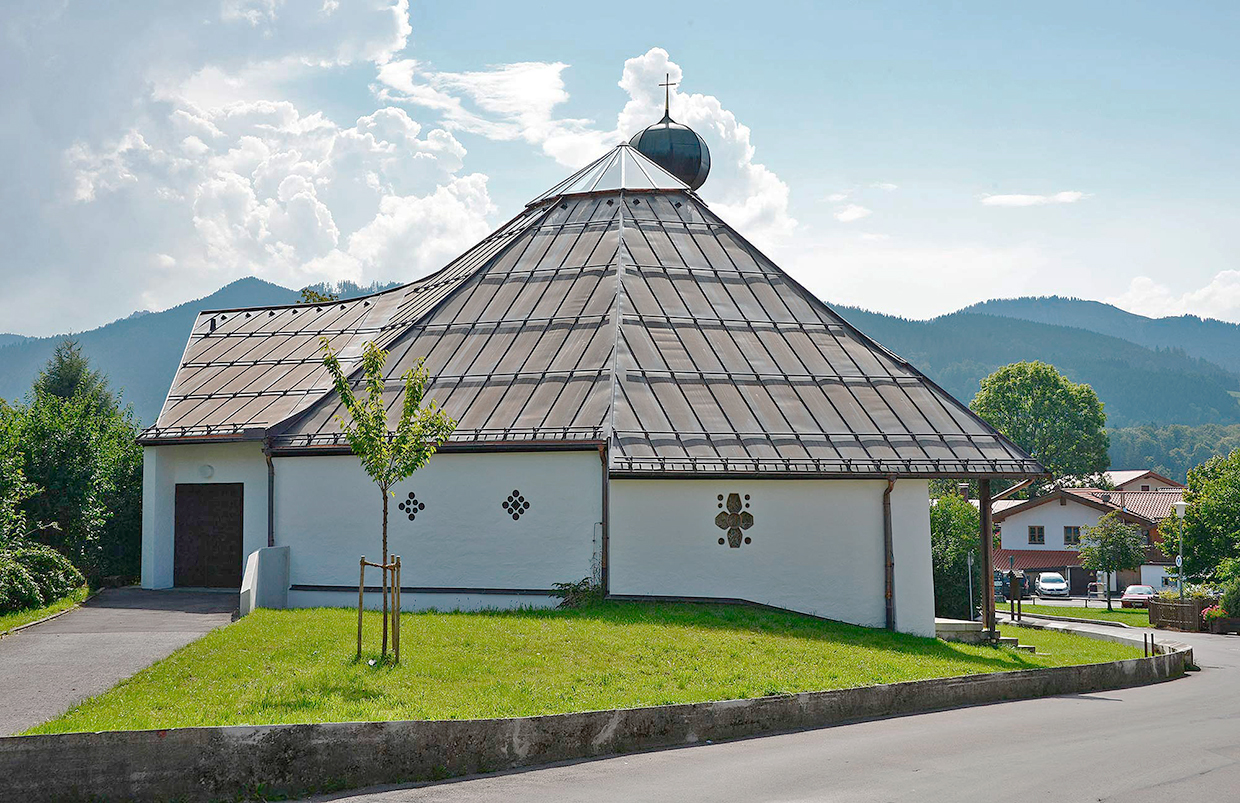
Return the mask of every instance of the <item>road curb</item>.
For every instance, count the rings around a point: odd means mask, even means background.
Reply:
[[[70,607],[37,620],[14,627],[0,633],[0,638],[14,634],[26,629],[52,620],[76,610],[86,603],[100,594],[104,589],[101,588],[95,591],[82,600]]]
[[[1022,612],[1020,617],[1025,618],[1025,617],[1055,621],[1071,622],[1087,624],[1091,624],[1128,629],[1133,628],[1130,625],[1120,622],[1105,620],[1090,619],[1082,617],[1071,617],[1043,614],[1026,613]]]
[[[1165,654],[1106,663],[1024,670],[747,699],[530,717],[478,720],[371,722],[212,727],[0,737],[0,778],[7,798],[29,801],[83,801],[103,799],[204,801],[257,794],[299,796],[318,791],[415,782],[801,730],[1006,701],[1111,690],[1167,681],[1182,676],[1191,661],[1191,650],[1170,649]]]

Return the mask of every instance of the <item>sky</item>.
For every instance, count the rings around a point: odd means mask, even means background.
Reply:
[[[1239,105],[1240,3],[918,2],[612,3],[407,2],[403,0],[125,0],[5,0],[0,21],[0,331],[37,336],[93,328],[140,309],[160,310],[207,294],[238,277],[253,276],[295,288],[322,281],[412,281],[444,265],[559,180],[662,115],[664,74],[672,77],[671,116],[699,131],[712,151],[712,173],[699,193],[715,211],[825,301],[916,318],[933,317],[988,298],[1059,294],[1101,300],[1147,316],[1193,314],[1240,322]]]

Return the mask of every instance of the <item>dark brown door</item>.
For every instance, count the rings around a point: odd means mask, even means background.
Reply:
[[[239,588],[241,584],[243,548],[242,544],[243,498],[243,483],[214,483],[210,484],[177,484],[175,494],[174,549],[174,585],[184,587],[206,587]]]

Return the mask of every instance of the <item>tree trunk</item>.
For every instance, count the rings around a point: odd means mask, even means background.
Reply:
[[[1109,577],[1109,572],[1104,572],[1104,586],[1106,591],[1107,611],[1113,611]]]
[[[382,529],[382,557],[381,562],[384,568],[381,569],[382,587],[382,608],[383,616],[382,657],[386,657],[386,652],[388,644],[388,571],[386,567],[388,563],[388,516],[389,502],[387,488],[381,489],[383,498]]]

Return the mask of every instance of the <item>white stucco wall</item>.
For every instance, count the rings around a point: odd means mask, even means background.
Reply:
[[[403,587],[466,589],[549,589],[553,583],[578,581],[590,575],[597,550],[602,512],[602,464],[597,451],[567,452],[441,453],[397,488],[389,502],[389,551],[402,557]],[[294,586],[357,586],[359,556],[378,562],[381,554],[381,493],[352,456],[275,457],[276,545],[291,547],[290,581]],[[437,598],[406,593],[405,607],[477,607],[479,601],[456,594]],[[516,522],[501,505],[517,489],[531,505]],[[290,605],[322,604],[333,598],[320,591],[291,592]],[[412,490],[424,506],[412,521],[398,508]],[[367,585],[379,585],[378,570],[369,569]],[[509,607],[513,601],[494,594],[495,607]],[[538,598],[515,597],[519,604],[537,604]],[[356,590],[351,598],[333,604],[356,604]]]
[[[1104,512],[1069,500],[1067,504],[1062,505],[1055,499],[1022,512],[1006,517],[1000,522],[1001,544],[1004,549],[1029,550],[1062,550],[1076,548],[1064,544],[1064,526],[1080,526],[1083,534],[1086,527],[1096,526],[1100,517]],[[1028,526],[1039,526],[1045,527],[1045,543],[1041,545],[1028,543]]]
[[[1115,486],[1115,490],[1139,492],[1143,490],[1152,491],[1180,487],[1172,484],[1167,483],[1152,477],[1147,477],[1130,481],[1120,485]]]
[[[1161,565],[1154,565],[1148,564],[1140,567],[1140,573],[1141,583],[1152,586],[1157,592],[1166,588],[1174,587],[1174,582],[1171,582],[1168,574],[1168,567]]]
[[[147,588],[167,588],[173,585],[175,486],[180,483],[243,483],[243,529],[242,572],[245,558],[252,552],[267,545],[267,470],[261,444],[254,442],[238,443],[162,446],[144,446],[142,546],[142,587]]]
[[[610,592],[619,595],[668,596],[745,599],[857,624],[881,627],[885,624],[882,501],[886,481],[834,480],[685,480],[615,480],[611,481],[609,555]],[[892,495],[897,629],[933,637],[933,583],[930,552],[928,487],[926,481],[898,480]],[[721,501],[731,493],[747,494],[754,525],[743,533],[753,540],[737,549],[717,543],[726,533],[714,525]]]

